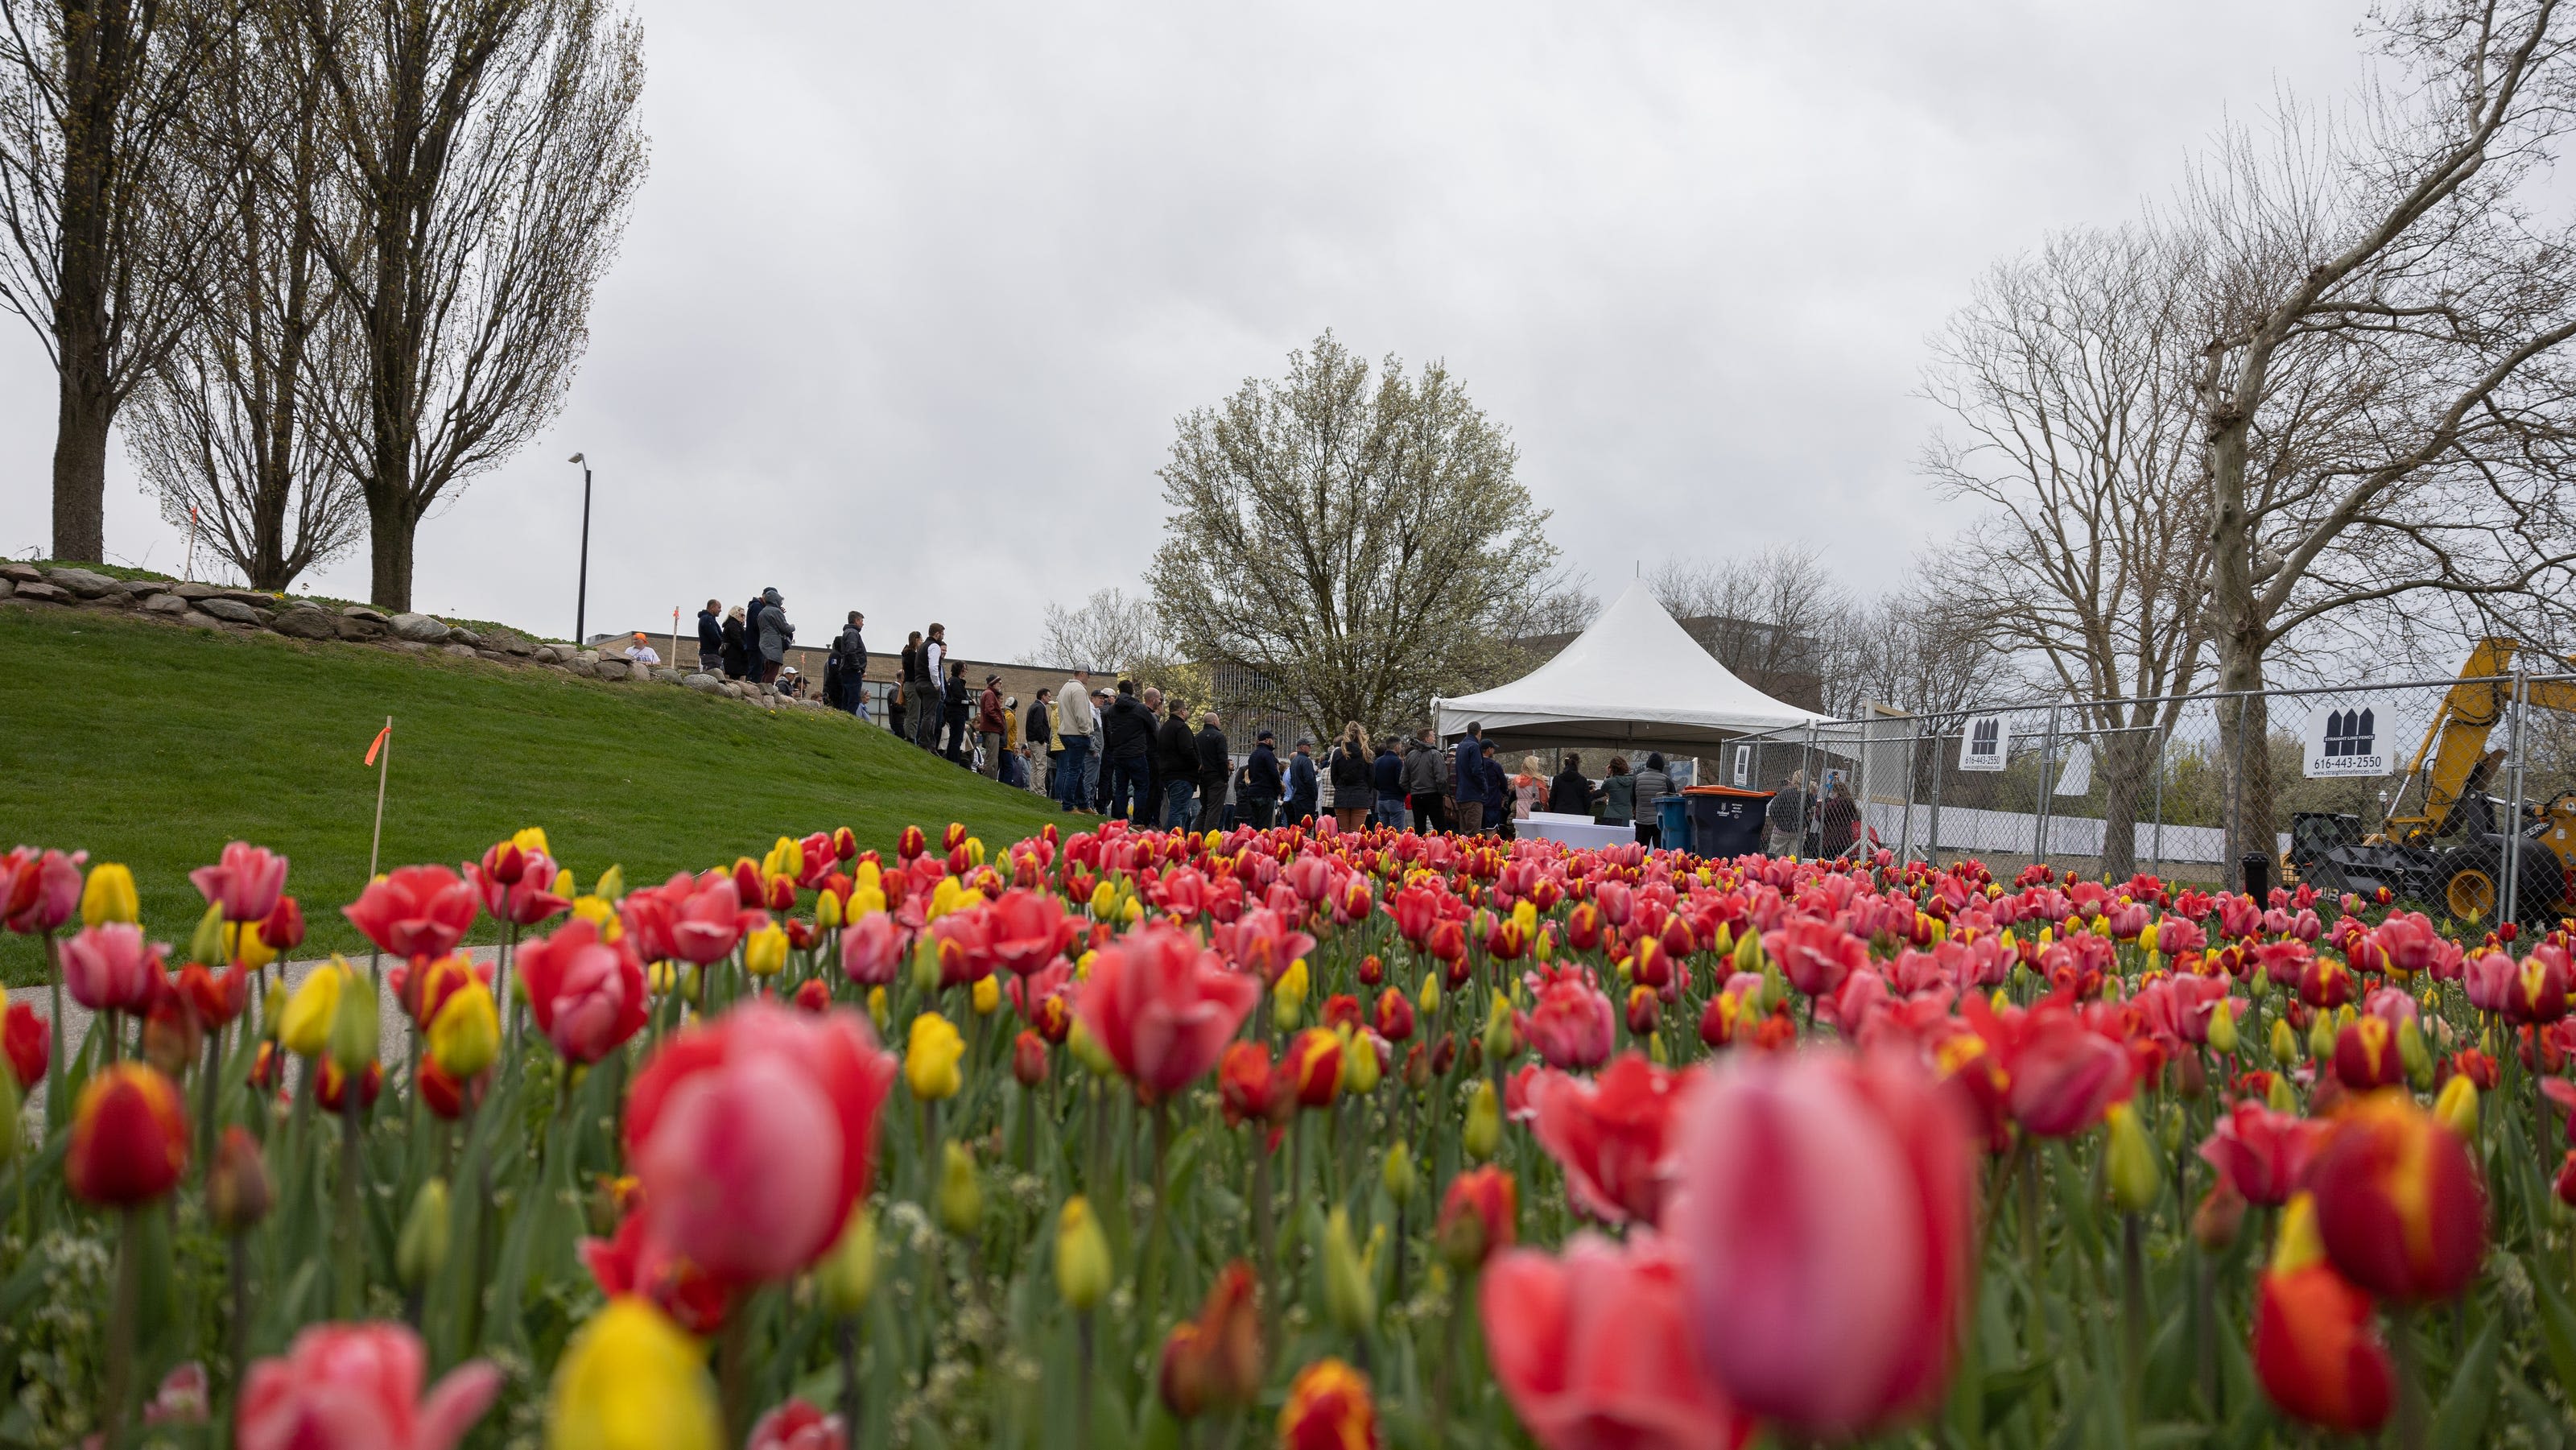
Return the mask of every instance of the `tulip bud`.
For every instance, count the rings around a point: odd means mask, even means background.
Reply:
[[[2298,1039],[2285,1018],[2276,1018],[2271,1026],[2269,1046],[2272,1056],[2277,1065],[2285,1069],[2296,1065],[2300,1059]]]
[[[101,1207],[134,1208],[158,1199],[178,1183],[186,1167],[191,1136],[178,1089],[166,1075],[141,1063],[125,1062],[106,1065],[84,1085],[74,1109],[70,1137],[62,1164],[65,1183],[84,1201]]]
[[[2313,1017],[2307,1040],[2308,1055],[2314,1060],[2322,1063],[2330,1061],[2333,1055],[2336,1032],[2336,1022],[2327,1014],[2320,1012]]]
[[[1425,972],[1417,1001],[1425,1023],[1431,1021],[1437,1014],[1442,998],[1438,972]]]
[[[1055,1273],[1060,1295],[1067,1307],[1084,1314],[1097,1306],[1109,1291],[1113,1271],[1107,1241],[1084,1196],[1069,1197],[1060,1214],[1055,1247]]]
[[[913,1018],[903,1069],[907,1085],[915,1099],[933,1101],[955,1096],[963,1086],[959,1063],[966,1047],[956,1028],[937,1012],[924,1012]]]
[[[813,1272],[825,1308],[835,1317],[847,1317],[862,1312],[871,1298],[877,1271],[878,1249],[875,1219],[864,1203],[854,1207],[838,1240]]]
[[[1000,983],[990,974],[975,980],[970,988],[970,1004],[977,1015],[988,1016],[998,1009],[1001,999]]]
[[[1046,1079],[1048,1072],[1047,1043],[1035,1030],[1023,1029],[1014,1037],[1012,1053],[1012,1070],[1014,1078],[1023,1088],[1034,1088]]]
[[[345,979],[338,957],[314,970],[298,985],[275,1020],[280,1044],[295,1055],[311,1058],[320,1055],[329,1044]]]
[[[2161,1169],[2155,1152],[2129,1103],[2117,1103],[2107,1111],[2106,1169],[2114,1203],[2126,1213],[2142,1213],[2153,1205],[2161,1190]]]
[[[881,1037],[886,1031],[889,1024],[890,1011],[887,993],[884,985],[870,987],[866,1001],[866,1008],[873,1025]]]
[[[490,991],[474,982],[451,993],[433,1019],[428,1032],[428,1055],[453,1082],[464,1083],[487,1070],[496,1058],[500,1041],[500,1027]]]
[[[1386,1154],[1382,1169],[1382,1181],[1390,1200],[1401,1208],[1409,1204],[1418,1190],[1419,1180],[1412,1156],[1407,1145],[1399,1140]]]
[[[841,897],[826,889],[818,896],[815,912],[815,925],[822,929],[833,929],[841,927],[844,923]]]
[[[1519,1052],[1521,1045],[1509,999],[1498,993],[1490,1000],[1488,1018],[1480,1043],[1486,1060],[1499,1064],[1506,1063]]]
[[[188,960],[201,965],[219,967],[227,964],[228,956],[225,947],[225,922],[220,903],[210,903],[193,932],[188,946]]]
[[[2478,1138],[2480,1113],[2480,1097],[2475,1084],[2466,1073],[2457,1073],[2446,1081],[2436,1101],[2434,1111],[2435,1117],[2466,1143],[2475,1144]]]
[[[448,1187],[444,1179],[433,1177],[424,1182],[398,1238],[396,1257],[397,1278],[406,1290],[416,1290],[442,1270],[450,1248],[450,1208]]]
[[[2158,1143],[2165,1155],[2171,1156],[2179,1153],[2183,1145],[2186,1126],[2183,1114],[2178,1105],[2168,1102],[2158,1119]]]
[[[206,1184],[208,1218],[217,1229],[227,1234],[237,1234],[254,1227],[266,1217],[275,1200],[275,1191],[258,1142],[243,1126],[228,1126],[220,1138]]]
[[[1478,1162],[1490,1160],[1499,1147],[1501,1128],[1500,1100],[1490,1079],[1481,1079],[1478,1083],[1467,1110],[1461,1138],[1461,1147]]]
[[[380,1003],[363,979],[343,965],[348,978],[337,995],[327,1043],[330,1060],[345,1073],[356,1075],[376,1059],[381,1030]]]
[[[2419,1091],[2431,1088],[2434,1065],[2417,1020],[2410,1016],[2401,1020],[2396,1034],[2399,1056],[2412,1087]]]
[[[1329,1320],[1344,1333],[1363,1333],[1375,1320],[1376,1305],[1371,1256],[1363,1256],[1353,1243],[1348,1210],[1335,1206],[1329,1217],[1323,1248],[1322,1263],[1326,1308]]]
[[[2216,1004],[2209,1021],[2207,1039],[2209,1047],[2224,1056],[2233,1056],[2239,1047],[2239,1037],[2236,1025],[2236,1004],[2231,1000],[2223,999]]]
[[[744,967],[749,975],[764,978],[776,975],[785,965],[789,945],[786,932],[773,925],[752,933],[743,943]]]
[[[2289,1085],[2286,1074],[2276,1073],[2271,1076],[2266,1092],[2266,1106],[2273,1111],[2297,1116],[2299,1110],[2299,1103],[2294,1092]]]
[[[1119,1075],[1115,1060],[1108,1052],[1087,1030],[1077,1018],[1069,1028],[1066,1044],[1080,1063],[1097,1077],[1110,1078]]]
[[[706,1372],[704,1347],[642,1296],[624,1295],[612,1299],[574,1337],[557,1364],[546,1415],[548,1445],[563,1450],[573,1447],[668,1446],[680,1450],[711,1450],[726,1443],[719,1400]]]
[[[940,984],[940,970],[937,953],[937,942],[929,933],[923,933],[917,940],[913,956],[911,986],[916,994],[927,996],[937,991]]]
[[[983,1202],[979,1178],[971,1152],[961,1143],[950,1141],[944,1145],[944,1167],[937,1195],[937,1206],[942,1226],[955,1237],[972,1237],[981,1226]]]
[[[1517,1184],[1509,1173],[1490,1165],[1461,1173],[1450,1181],[1434,1233],[1434,1243],[1446,1263],[1462,1274],[1472,1272],[1515,1241],[1517,1228]]]
[[[1769,964],[1757,932],[1747,931],[1735,944],[1732,953],[1732,970],[1737,973],[1765,973]]]
[[[95,926],[111,923],[136,924],[139,920],[139,902],[133,877],[128,867],[118,863],[101,863],[91,868],[80,897],[79,910],[84,926]]]

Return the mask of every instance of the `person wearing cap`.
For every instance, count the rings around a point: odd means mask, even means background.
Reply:
[[[978,698],[976,728],[982,756],[981,773],[998,781],[1002,775],[1002,760],[1009,728],[1007,709],[999,686],[1001,678],[997,673],[988,673]]]
[[[1282,789],[1281,769],[1275,753],[1275,733],[1263,728],[1256,734],[1256,743],[1245,765],[1240,792],[1245,823],[1257,829],[1265,829],[1272,824],[1272,815],[1280,801]]]
[[[652,647],[646,634],[640,631],[633,633],[631,643],[624,651],[624,657],[634,664],[650,668],[661,663],[659,655]]]
[[[1310,821],[1317,811],[1318,785],[1317,767],[1312,751],[1314,743],[1312,737],[1301,733],[1296,740],[1293,755],[1287,764],[1286,823],[1294,825]]]
[[[794,638],[794,629],[783,612],[783,598],[775,587],[764,590],[761,599],[763,606],[758,623],[758,645],[760,657],[760,678],[763,683],[775,683],[784,663],[784,651]]]
[[[1061,756],[1055,760],[1051,783],[1062,814],[1090,808],[1082,788],[1089,775],[1089,763],[1096,724],[1088,684],[1088,670],[1077,667],[1057,690],[1055,706],[1055,741]]]

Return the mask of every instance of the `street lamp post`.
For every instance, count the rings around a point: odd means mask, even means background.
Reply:
[[[583,517],[577,595],[576,627],[574,644],[577,649],[586,646],[586,590],[588,538],[590,527],[591,497],[591,471],[584,453],[578,452],[567,461],[582,466],[584,479]]]

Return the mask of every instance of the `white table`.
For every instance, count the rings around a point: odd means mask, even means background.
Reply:
[[[1600,824],[1590,817],[1534,811],[1530,816],[1515,823],[1516,833],[1523,838],[1551,839],[1576,848],[1591,848],[1632,842],[1637,839],[1633,824]]]

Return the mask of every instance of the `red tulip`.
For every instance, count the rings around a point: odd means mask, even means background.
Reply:
[[[2547,943],[2538,945],[2519,963],[2504,1002],[2505,1015],[2513,1023],[2543,1025],[2559,1021],[2568,1015],[2571,986],[2576,986],[2576,967],[2572,967],[2567,952]]]
[[[422,1397],[428,1359],[418,1335],[394,1323],[323,1324],[301,1330],[284,1357],[263,1359],[248,1367],[235,1420],[239,1450],[451,1450],[478,1421],[502,1387],[502,1373],[487,1360],[470,1360],[449,1373]]]
[[[220,1030],[228,1024],[246,1008],[249,983],[249,973],[237,964],[212,973],[203,965],[191,963],[182,968],[176,979],[176,988],[206,1027]]]
[[[1279,1418],[1279,1450],[1378,1450],[1383,1442],[1368,1377],[1338,1359],[1328,1358],[1308,1364],[1293,1380]]]
[[[2285,1214],[2272,1265],[2260,1276],[2253,1333],[2254,1370],[2268,1397],[2288,1415],[2323,1428],[2360,1435],[2374,1432],[2388,1417],[2394,1400],[2391,1358],[2374,1330],[2372,1300],[2325,1261],[2308,1203],[2302,1199]]]
[[[2553,1184],[2554,1191],[2562,1203],[2576,1209],[2576,1149],[2569,1149]]]
[[[2309,1163],[2326,1132],[2328,1125],[2269,1110],[2258,1100],[2247,1098],[2238,1100],[2199,1148],[2199,1155],[2223,1176],[2248,1203],[2274,1207],[2286,1203],[2305,1175]]]
[[[37,853],[33,848],[19,847],[0,860],[0,924],[19,934],[43,934],[58,929],[76,914],[85,880],[82,868],[88,859],[86,850],[67,854],[55,849]]]
[[[711,1337],[723,1327],[732,1300],[733,1286],[671,1251],[647,1233],[647,1217],[641,1210],[639,1192],[620,1196],[627,1212],[611,1239],[583,1238],[577,1252],[604,1296],[640,1295],[692,1335]]]
[[[469,1104],[479,1105],[492,1077],[489,1068],[468,1081],[460,1083],[439,1066],[435,1057],[423,1054],[415,1073],[415,1087],[424,1105],[442,1121],[458,1121]]]
[[[672,1250],[722,1278],[748,1282],[783,1279],[809,1265],[836,1241],[853,1204],[865,1196],[871,1172],[877,1118],[897,1066],[879,1047],[865,1018],[844,1009],[817,1020],[755,1000],[666,1040],[640,1073],[630,1094],[626,1130],[630,1160],[645,1192],[651,1231]]]
[[[1488,1268],[1477,1300],[1493,1373],[1524,1427],[1545,1450],[1731,1450],[1746,1443],[1754,1427],[1701,1373],[1699,1350],[1686,1306],[1682,1270],[1667,1242],[1648,1232],[1621,1246],[1584,1232],[1575,1236],[1560,1259],[1526,1248],[1505,1253]]]
[[[1264,1356],[1253,1274],[1249,1266],[1238,1260],[1227,1264],[1213,1283],[1198,1319],[1177,1325],[1164,1343],[1158,1371],[1158,1392],[1176,1417],[1187,1421],[1208,1409],[1245,1406],[1258,1394],[1263,1376]]]
[[[4,1018],[0,1018],[0,1047],[4,1047],[10,1067],[21,1089],[30,1089],[45,1078],[50,1060],[50,1022],[29,1003],[11,1003],[6,1006]]]
[[[1218,1072],[1220,1102],[1227,1125],[1238,1126],[1247,1121],[1274,1124],[1288,1117],[1294,1098],[1283,1074],[1273,1066],[1268,1050],[1257,1042],[1240,1041],[1229,1043],[1221,1057]]]
[[[988,947],[998,968],[1024,978],[1044,968],[1071,944],[1081,924],[1065,913],[1060,899],[1048,892],[1014,889],[1006,892],[983,913],[988,919],[989,934]]]
[[[314,1088],[316,1104],[327,1113],[337,1115],[345,1109],[348,1078],[344,1071],[327,1056],[319,1060],[319,1072]],[[373,1107],[381,1093],[383,1078],[381,1065],[371,1060],[357,1079],[359,1107],[362,1112]]]
[[[1044,1081],[1048,1074],[1047,1041],[1033,1029],[1022,1029],[1013,1039],[1012,1068],[1014,1078],[1024,1087],[1033,1088]]]
[[[190,1139],[188,1120],[176,1086],[162,1072],[141,1063],[121,1062],[103,1068],[85,1084],[76,1106],[62,1171],[71,1190],[86,1202],[103,1207],[130,1208],[159,1199],[178,1182],[188,1163]]]
[[[1517,1240],[1517,1185],[1512,1176],[1497,1165],[1488,1164],[1462,1172],[1452,1178],[1444,1195],[1433,1238],[1444,1259],[1461,1272],[1477,1269]]]
[[[2478,1272],[2485,1250],[2484,1201],[2468,1151],[2456,1135],[2402,1093],[2384,1092],[2360,1097],[2337,1119],[2311,1166],[2307,1181],[2314,1194],[2317,1228],[2327,1255],[2340,1273],[2378,1297],[2406,1304],[2445,1300],[2455,1297]]]
[[[745,1450],[844,1450],[846,1438],[840,1416],[826,1414],[804,1400],[791,1399],[767,1413],[754,1425]]]
[[[1376,1013],[1376,1031],[1390,1043],[1400,1044],[1410,1039],[1415,1031],[1416,1021],[1414,1004],[1400,989],[1389,987],[1378,998]]]
[[[1293,962],[1313,949],[1315,937],[1294,928],[1283,914],[1263,906],[1244,910],[1233,922],[1221,924],[1212,934],[1213,945],[1234,967],[1257,976],[1265,984],[1274,984]]]
[[[1669,1136],[1686,1080],[1632,1051],[1621,1055],[1595,1082],[1553,1072],[1538,1073],[1529,1091],[1536,1140],[1565,1169],[1567,1193],[1579,1209],[1607,1223],[1657,1222],[1668,1179]]]
[[[2405,1082],[2405,1069],[2399,1053],[2395,1033],[2388,1022],[2376,1016],[2363,1016],[2339,1029],[2330,1061],[2336,1078],[2348,1089],[2359,1091],[2398,1086]]]
[[[864,986],[887,985],[896,979],[906,952],[905,936],[892,916],[884,912],[869,912],[848,923],[841,932],[840,951],[843,971],[851,980]]]
[[[234,841],[223,847],[218,864],[196,868],[189,878],[208,902],[221,908],[224,921],[257,922],[265,920],[277,907],[288,872],[289,858],[241,841]]]
[[[299,902],[293,896],[281,896],[276,906],[260,924],[258,934],[261,941],[273,951],[284,953],[300,946],[307,933]]]
[[[517,955],[518,967],[535,1023],[567,1061],[595,1064],[624,1043],[643,1027],[649,1011],[644,966],[628,945],[602,941],[596,923],[576,917],[547,938],[523,944]]]
[[[94,1011],[146,1012],[169,985],[162,958],[168,945],[147,942],[139,925],[111,922],[83,928],[59,945],[64,986],[79,1004]]]
[[[1615,1025],[1611,1001],[1598,989],[1588,968],[1567,968],[1543,972],[1535,985],[1532,1008],[1515,1019],[1520,1036],[1551,1066],[1564,1071],[1594,1067],[1608,1061],[1615,1039]]]
[[[1936,1400],[1949,1376],[1962,1306],[1972,1292],[1975,1142],[1961,1107],[1906,1058],[1809,1051],[1734,1056],[1695,1089],[1678,1125],[1679,1193],[1665,1225],[1688,1268],[1690,1318],[1703,1364],[1720,1389],[1744,1410],[1811,1438],[1856,1434],[1909,1416]]]
[[[2069,1137],[2091,1128],[2113,1104],[2129,1097],[2133,1075],[2132,1059],[2121,1046],[2077,1024],[2070,1016],[2032,1012],[2033,1031],[2005,1057],[2004,1067],[2009,1079],[2007,1101],[2014,1118],[2032,1135],[2048,1138]]]
[[[476,889],[484,910],[496,920],[524,926],[536,925],[570,908],[571,900],[551,891],[561,868],[543,851],[524,851],[509,842],[488,850],[482,862],[464,864],[464,876]],[[496,853],[507,851],[516,857],[518,871],[510,880],[502,880],[497,869],[503,865]]]
[[[1139,1090],[1155,1100],[1169,1097],[1208,1072],[1261,995],[1258,979],[1225,969],[1215,952],[1202,949],[1180,929],[1151,923],[1103,947],[1092,962],[1088,979],[1075,985],[1073,1011],[1089,1034]]]
[[[1337,1094],[1344,1048],[1343,1039],[1333,1031],[1312,1027],[1298,1034],[1290,1043],[1283,1058],[1283,1068],[1296,1105],[1311,1109],[1330,1108]]]
[[[819,1015],[829,1010],[831,1003],[830,990],[821,979],[808,979],[798,985],[792,999],[794,1007],[810,1014]]]
[[[1832,923],[1808,917],[1793,918],[1778,929],[1763,934],[1762,946],[1795,988],[1811,998],[1830,996],[1851,972],[1867,965],[1867,944]]]
[[[343,908],[343,914],[381,950],[402,957],[443,955],[454,948],[475,919],[479,902],[473,887],[442,865],[404,866],[368,884],[357,903]]]

